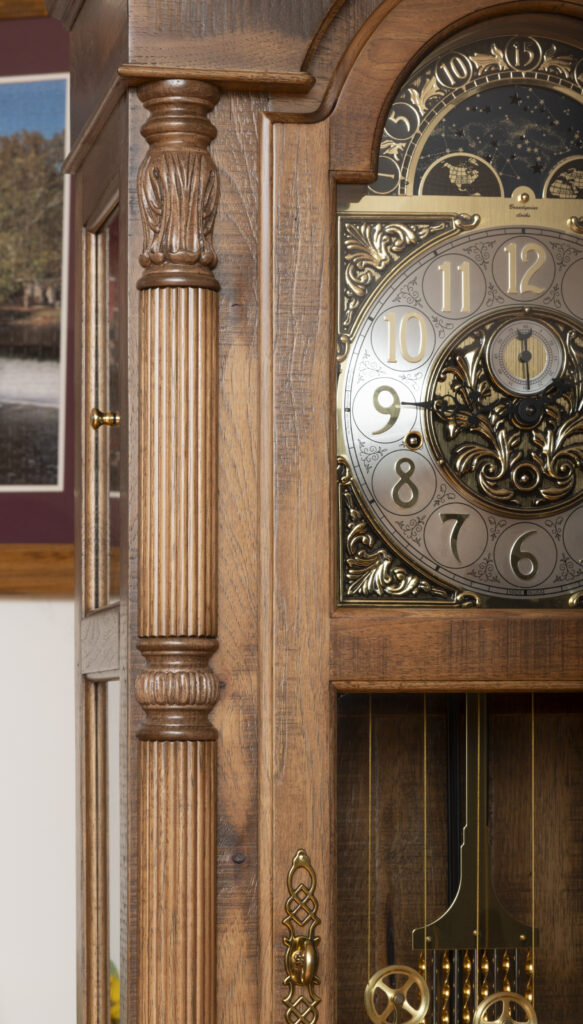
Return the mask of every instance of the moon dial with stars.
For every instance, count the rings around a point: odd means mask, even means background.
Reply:
[[[499,36],[443,52],[415,72],[399,92],[386,119],[381,140],[377,180],[367,188],[371,195],[442,195],[511,196],[518,186],[528,187],[536,198],[583,198],[583,51],[569,43],[538,36]]]
[[[569,154],[583,157],[583,106],[573,98],[540,86],[501,85],[486,89],[462,102],[446,113],[434,127],[419,157],[415,173],[415,193],[450,195],[511,195],[518,185],[530,187],[535,196],[540,196],[557,163],[557,154],[561,154],[561,162]],[[583,176],[570,197],[578,198],[583,195]],[[462,175],[452,172],[452,165],[461,167]],[[469,172],[463,181],[463,172],[467,167]]]

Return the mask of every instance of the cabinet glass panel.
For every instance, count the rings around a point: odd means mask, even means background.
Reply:
[[[108,393],[108,410],[118,411],[120,406],[119,369],[119,215],[117,211],[107,224],[108,276],[108,297],[107,320],[108,331],[107,344]],[[112,600],[119,597],[120,489],[120,432],[117,427],[109,431],[109,595]]]
[[[121,862],[120,777],[120,683],[118,679],[107,683],[107,741],[108,807],[108,889],[110,988],[111,1021],[119,1021],[120,990],[121,902]]]
[[[474,695],[349,695],[339,698],[338,733],[338,956],[339,1022],[394,1020],[402,996],[427,1024],[533,1019],[529,1009],[533,1004],[538,1019],[565,1024],[578,1017],[577,981],[583,968],[583,890],[581,885],[583,768],[583,700],[580,695]]]
[[[86,608],[92,610],[106,606],[119,598],[119,546],[120,524],[119,508],[120,468],[119,407],[119,215],[116,209],[98,231],[87,235],[87,267],[88,307],[93,313],[88,329],[88,355],[86,379],[86,401],[91,428],[88,433],[85,473],[85,488],[87,508],[86,551]]]

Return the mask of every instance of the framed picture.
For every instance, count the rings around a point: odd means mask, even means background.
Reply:
[[[69,179],[60,172],[68,148],[67,127],[68,74],[0,78],[0,175],[3,185],[0,201],[0,235],[5,258],[0,254],[0,474],[0,493],[15,492],[63,491],[64,484],[64,427],[66,414],[67,316]]]
[[[69,146],[69,73],[65,70],[47,70],[47,59],[36,45],[42,36],[49,55],[48,65],[66,67],[61,40],[48,18],[0,23],[0,67],[12,73],[0,76],[0,174],[3,182],[0,204],[0,592],[49,594],[73,592],[73,550],[72,391],[70,318],[70,181],[61,168]],[[13,73],[19,52],[23,55],[23,73]]]

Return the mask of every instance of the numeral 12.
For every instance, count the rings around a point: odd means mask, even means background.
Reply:
[[[504,251],[508,257],[508,294],[523,294],[528,291],[535,294],[540,294],[546,290],[532,283],[533,275],[542,267],[546,260],[545,250],[536,242],[529,242],[523,245],[520,250],[520,263],[529,264],[524,271],[519,283],[518,278],[518,262],[517,245],[514,241],[504,246]],[[529,258],[530,254],[534,254],[534,261],[530,263]]]

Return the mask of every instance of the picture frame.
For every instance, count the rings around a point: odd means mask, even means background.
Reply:
[[[72,595],[74,588],[73,443],[73,303],[69,181],[59,173],[62,191],[60,282],[55,284],[55,252],[46,265],[32,268],[37,276],[36,291],[32,294],[30,282],[13,287],[0,276],[0,361],[5,360],[0,371],[0,593],[43,596]],[[62,26],[47,17],[0,21],[0,56],[3,62],[0,83],[0,151],[9,149],[8,140],[21,143],[27,132],[38,151],[58,147],[56,116],[61,118],[63,137],[62,160],[68,147],[68,37]],[[36,104],[34,117],[17,108],[18,92],[45,96],[46,102]],[[45,336],[35,351],[34,324],[44,323]],[[3,96],[11,104],[10,115],[2,121]],[[12,400],[12,419],[5,403],[2,423],[2,401]],[[27,478],[27,463],[34,471]],[[35,424],[40,426],[40,434],[34,434]],[[58,330],[56,301],[59,297]],[[34,365],[37,373],[27,370]]]

